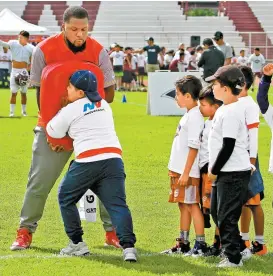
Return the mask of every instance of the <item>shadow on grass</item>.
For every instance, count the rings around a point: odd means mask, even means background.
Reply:
[[[138,254],[140,255],[137,263],[125,263],[122,258],[122,254],[120,251],[120,256],[116,256],[104,254],[91,254],[90,256],[84,257],[85,260],[96,261],[106,264],[110,264],[117,267],[121,267],[124,269],[133,269],[142,273],[152,273],[160,275],[179,273],[191,273],[191,275],[195,275],[210,276],[218,274],[221,270],[221,276],[226,276],[230,275],[230,269],[236,275],[242,275],[250,271],[254,273],[262,273],[265,275],[272,275],[273,267],[272,256],[269,255],[264,257],[256,257],[244,263],[243,267],[232,269],[233,268],[221,269],[216,267],[220,260],[220,258],[202,258],[194,259],[190,257],[189,258],[177,255],[168,256],[154,253],[138,248]]]
[[[32,118],[38,118],[38,116],[34,115],[36,116],[25,116],[27,117],[17,116],[12,117],[6,116],[0,116],[0,119],[13,119],[11,120],[17,119]]]
[[[60,253],[60,249],[55,248],[57,249],[43,247],[31,246],[30,249],[27,250],[34,250],[38,252],[53,254],[58,254]]]

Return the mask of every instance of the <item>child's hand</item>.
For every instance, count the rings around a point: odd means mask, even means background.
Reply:
[[[267,64],[265,67],[264,65],[263,71],[264,75],[272,76],[273,74],[273,64],[271,63]]]
[[[188,186],[189,184],[189,174],[187,174],[183,173],[180,177],[178,181],[178,185],[183,186]]]
[[[214,175],[210,172],[209,171],[208,176],[209,178],[212,182],[216,180],[217,176],[218,175]]]

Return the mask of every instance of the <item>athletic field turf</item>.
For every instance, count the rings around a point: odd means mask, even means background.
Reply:
[[[271,134],[267,125],[261,120],[259,154],[262,174],[265,182],[265,198],[263,205],[265,212],[265,236],[270,254],[264,257],[254,257],[250,260],[240,269],[216,269],[217,259],[195,259],[178,256],[162,256],[157,253],[173,245],[179,231],[179,215],[177,205],[168,203],[169,182],[167,166],[172,142],[180,117],[152,117],[146,115],[146,93],[127,93],[128,103],[121,103],[122,93],[116,93],[115,101],[112,105],[117,132],[123,148],[123,155],[127,176],[126,184],[128,204],[132,212],[135,232],[138,240],[136,245],[139,255],[139,263],[124,263],[121,256],[122,252],[116,249],[104,248],[104,232],[99,217],[96,223],[83,223],[85,233],[84,238],[93,254],[88,257],[58,257],[61,248],[67,245],[68,241],[64,231],[57,203],[57,189],[60,179],[57,182],[49,196],[43,217],[33,238],[32,248],[26,251],[16,252],[11,252],[9,248],[14,239],[19,221],[19,216],[25,190],[31,158],[31,150],[33,138],[33,129],[37,119],[37,112],[35,94],[34,90],[28,91],[28,117],[8,118],[9,110],[9,90],[0,90],[0,196],[0,276],[41,275],[61,276],[70,275],[122,276],[147,275],[224,275],[256,275],[273,275],[273,236],[272,209],[271,205],[272,197],[272,176],[267,172],[270,147]],[[206,230],[208,243],[212,243],[213,233],[213,228]],[[20,105],[16,106],[16,115],[20,115]],[[191,244],[194,243],[194,232],[191,231]],[[251,232],[253,238],[253,226]]]

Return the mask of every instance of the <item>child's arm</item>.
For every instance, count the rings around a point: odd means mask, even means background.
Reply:
[[[221,170],[227,162],[232,154],[235,146],[237,136],[239,131],[240,123],[239,119],[233,114],[226,114],[224,118],[223,119],[222,129],[223,137],[223,144],[214,163],[215,164],[209,164],[213,166],[209,169],[209,176],[212,181],[214,181]]]
[[[48,123],[46,127],[47,134],[51,137],[54,138],[62,138],[66,136],[70,126],[71,120],[71,116],[73,113],[71,110],[70,106],[68,104],[68,106],[61,109]]]
[[[257,96],[257,101],[261,111],[266,121],[271,128],[273,128],[273,107],[269,104],[268,97],[268,92],[270,87],[272,75],[273,73],[273,64],[271,63],[272,64],[267,64],[263,69],[264,76],[263,76],[261,82],[260,80],[259,88]]]
[[[186,163],[183,174],[181,175],[179,179],[178,184],[182,186],[186,186],[190,185],[189,181],[189,175],[193,164],[197,156],[198,150],[199,149],[193,148],[189,148],[189,152],[188,154]]]
[[[200,148],[200,144],[201,144],[200,140],[200,136],[202,131],[204,127],[204,123],[203,119],[201,120],[195,120],[195,118],[190,118],[188,124],[188,144],[189,150],[186,162],[183,173],[180,177],[178,183],[178,184],[182,186],[187,186],[192,184],[188,182],[189,178],[189,175],[198,153],[198,151]]]

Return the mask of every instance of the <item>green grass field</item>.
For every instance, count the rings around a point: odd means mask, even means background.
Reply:
[[[104,232],[99,217],[96,223],[83,223],[85,233],[84,238],[93,254],[88,257],[58,257],[59,250],[67,245],[68,241],[64,231],[57,202],[57,189],[60,178],[49,196],[43,217],[33,238],[32,248],[28,250],[19,252],[11,252],[9,248],[14,239],[19,221],[19,216],[25,190],[31,158],[31,150],[33,138],[33,129],[37,120],[36,116],[37,112],[35,94],[33,90],[29,90],[28,117],[8,118],[9,110],[9,90],[0,90],[0,196],[0,276],[39,275],[56,275],[60,276],[71,275],[122,276],[147,275],[224,275],[273,275],[273,253],[272,193],[272,176],[267,172],[271,137],[270,130],[262,119],[259,138],[260,142],[259,153],[262,173],[265,183],[265,193],[266,197],[263,203],[265,214],[265,236],[270,253],[264,257],[254,257],[250,260],[240,269],[216,269],[217,259],[201,259],[184,258],[180,256],[162,256],[157,253],[168,248],[174,243],[179,231],[179,213],[176,205],[168,203],[169,182],[167,167],[172,141],[180,117],[152,117],[146,115],[146,93],[127,93],[128,104],[121,103],[122,94],[118,92],[112,106],[115,119],[116,129],[122,145],[127,178],[126,184],[128,204],[133,216],[135,232],[138,240],[136,245],[139,255],[139,263],[123,263],[120,250],[104,248]],[[213,236],[213,229],[208,229],[207,234],[207,242],[211,244]],[[17,105],[16,114],[20,115],[20,105]],[[191,240],[195,239],[192,231]],[[253,226],[251,232],[253,238]]]

